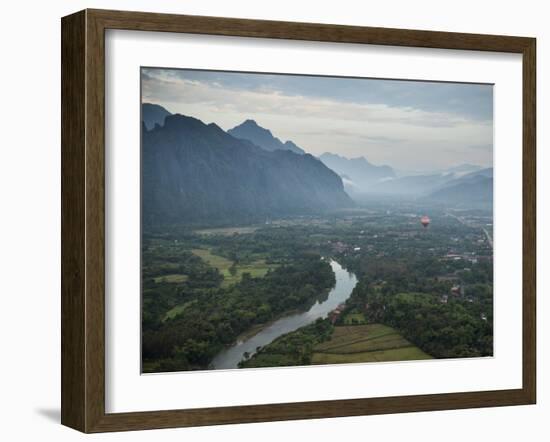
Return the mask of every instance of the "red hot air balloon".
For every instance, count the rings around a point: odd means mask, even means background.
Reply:
[[[424,228],[427,228],[430,223],[431,220],[430,219],[428,216],[425,215],[421,217],[420,221]]]

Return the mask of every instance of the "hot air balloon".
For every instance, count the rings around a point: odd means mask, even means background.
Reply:
[[[424,228],[427,228],[430,223],[431,220],[430,219],[427,215],[425,215],[421,217],[420,221]]]

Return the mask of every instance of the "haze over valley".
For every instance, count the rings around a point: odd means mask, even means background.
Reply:
[[[493,356],[493,239],[492,86],[144,68],[142,72],[141,147],[141,203],[142,369],[143,373],[420,360]]]
[[[143,103],[143,176],[145,181],[143,198],[144,222],[149,224],[220,219],[248,220],[290,215],[308,214],[335,209],[351,208],[365,201],[390,197],[474,208],[490,208],[492,201],[493,176],[492,169],[470,164],[459,164],[442,171],[409,175],[394,170],[391,165],[373,165],[365,157],[347,158],[336,153],[326,152],[316,158],[291,140],[281,141],[268,129],[249,119],[226,132],[214,123],[207,124],[191,116],[174,115],[159,105]]]

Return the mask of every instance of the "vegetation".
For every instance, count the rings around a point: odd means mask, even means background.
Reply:
[[[163,125],[158,124],[148,131],[146,123],[142,128],[142,223],[149,228],[174,223],[219,224],[199,227],[224,227],[227,222],[257,222],[276,215],[296,215],[318,213],[324,210],[354,206],[353,202],[344,190],[341,178],[312,155],[303,155],[286,150],[267,151],[246,140],[235,138],[215,124],[206,124],[195,118],[177,114],[165,116]]]
[[[333,327],[328,320],[318,319],[314,323],[301,328],[296,331],[284,335],[276,339],[270,344],[258,350],[251,358],[243,360],[239,365],[240,368],[263,367],[284,366],[307,365],[311,364],[315,346],[329,339],[333,331]]]
[[[430,359],[431,357],[405,339],[392,328],[379,324],[372,324],[368,325],[348,326],[338,326],[334,328],[334,332],[330,340],[315,347],[312,359],[312,364],[321,364],[367,362],[397,361],[408,360]]]
[[[239,264],[224,257],[213,254],[210,249],[194,249],[191,251],[212,267],[216,268],[223,277],[222,287],[227,287],[238,282],[242,279],[243,274],[247,273],[252,277],[262,277],[266,275],[268,271],[276,267],[276,264],[267,264],[264,259],[255,260],[248,263],[243,263]]]
[[[235,253],[235,243],[248,242],[248,236],[229,238],[223,248],[218,240],[218,254],[213,253],[212,249],[194,247],[199,243],[205,247],[208,240],[173,232],[169,235],[149,235],[144,243],[143,298],[143,330],[142,351],[145,371],[165,371],[207,369],[213,357],[225,346],[232,344],[238,335],[259,324],[265,323],[287,311],[304,308],[311,304],[334,284],[334,275],[328,263],[321,261],[319,255],[305,252],[287,245],[285,256],[276,262],[270,259],[268,265],[266,252],[258,249],[257,244],[253,244],[254,252],[243,245],[239,247],[240,253]],[[174,271],[174,262],[178,262],[178,274],[186,276],[175,283],[167,276],[156,276],[158,272]]]
[[[364,314],[356,311],[351,313],[346,314],[345,319],[344,317],[343,323],[346,325],[355,325],[364,324],[366,323],[366,319]]]
[[[260,349],[253,355],[239,364],[240,368],[302,365],[367,362],[429,359],[432,357],[405,339],[392,328],[379,324],[348,326],[332,326],[329,320],[318,319],[316,322],[280,337]]]
[[[493,299],[491,226],[492,214],[481,211],[454,211],[444,208],[430,211],[431,225],[427,230],[419,224],[418,215],[424,209],[400,203],[382,205],[319,216],[279,218],[262,224],[218,228],[178,225],[145,229],[142,242],[143,332],[143,369],[148,372],[208,369],[215,355],[240,339],[247,339],[268,323],[293,311],[305,311],[317,300],[322,303],[334,281],[334,275],[325,257],[332,257],[357,277],[358,283],[338,315],[318,321],[278,338],[241,361],[239,367],[256,367],[439,358],[489,356],[493,351]]]
[[[493,350],[492,301],[492,286],[485,281],[466,286],[466,296],[457,291],[453,293],[446,282],[439,282],[430,277],[418,278],[419,273],[415,271],[416,278],[402,277],[403,272],[408,275],[407,267],[390,271],[387,264],[374,266],[367,273],[371,277],[363,277],[354,290],[351,297],[348,301],[348,305],[363,312],[367,322],[379,322],[395,328],[410,341],[434,357],[441,358],[471,357],[492,355]],[[483,265],[477,278],[479,282],[484,280]],[[408,292],[401,291],[407,289],[415,290]],[[344,323],[349,319],[344,315]],[[383,284],[379,281],[383,275]],[[488,280],[490,275],[485,274]]]
[[[142,365],[145,372],[210,369],[217,354],[241,340],[246,340],[274,320],[325,302],[336,279],[329,262],[335,260],[355,277],[338,276],[346,295],[333,296],[322,312],[300,316],[301,321],[277,329],[276,337],[265,332],[271,342],[251,352],[257,341],[250,341],[239,367],[254,367],[482,356],[493,355],[493,315],[492,170],[465,164],[443,173],[397,177],[390,166],[374,166],[362,157],[350,160],[328,153],[317,159],[290,141],[284,143],[250,119],[227,133],[214,123],[206,124],[195,118],[171,113],[157,105],[142,105],[142,272]],[[234,367],[242,353],[236,348],[228,364]],[[421,227],[420,216],[429,214],[429,228]],[[345,190],[342,176],[353,183]],[[354,193],[353,201],[346,191]]]
[[[188,275],[176,274],[170,274],[166,275],[160,276],[154,278],[154,282],[157,283],[164,283],[162,282],[171,283],[181,283],[186,281],[188,277],[186,276]]]
[[[253,233],[258,228],[253,226],[247,226],[245,227],[230,227],[214,228],[200,229],[194,232],[200,235],[227,235],[242,234]]]

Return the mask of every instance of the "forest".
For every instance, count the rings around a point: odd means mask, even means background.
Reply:
[[[430,266],[430,261],[392,263],[379,259],[376,265],[369,266],[367,272],[362,272],[360,280],[347,303],[350,311],[361,311],[369,322],[382,323],[395,328],[407,339],[435,358],[450,358],[491,356],[493,352],[493,313],[492,266],[487,263],[476,266],[475,272],[469,271],[465,272],[471,280],[476,282],[468,285],[465,293],[454,291],[451,282],[437,280],[437,266]]]
[[[296,312],[305,312],[316,302],[323,302],[336,281],[328,261],[334,259],[358,280],[336,315],[329,314],[242,355],[239,368],[437,358],[481,357],[493,355],[493,318],[492,247],[483,228],[487,215],[477,212],[462,214],[460,219],[444,210],[432,213],[433,226],[426,230],[404,207],[401,211],[380,209],[328,215],[272,220],[263,224],[219,228],[215,227],[193,228],[177,225],[160,230],[150,229],[144,233],[142,247],[143,264],[142,277],[143,298],[142,325],[143,372],[211,369],[215,357],[239,341],[248,339],[273,322]]]
[[[232,284],[224,285],[224,274],[201,258],[203,249],[187,249],[188,245],[178,240],[160,240],[152,234],[144,247],[145,264],[142,279],[143,288],[142,337],[143,371],[173,371],[207,369],[212,359],[221,349],[235,342],[238,336],[255,325],[268,322],[284,313],[305,307],[327,292],[334,283],[334,275],[328,263],[321,260],[319,255],[293,248],[288,244],[284,255],[279,241],[279,258],[270,258],[271,267],[261,276],[253,276],[253,272],[241,272],[239,280]],[[216,250],[232,259],[225,258],[221,255],[210,255],[231,263],[226,273],[229,279],[241,267],[254,269],[251,263],[258,262],[258,253],[247,253],[244,245],[239,254],[231,245],[234,241],[228,240],[227,248]],[[210,241],[204,238],[203,246]],[[265,252],[262,256],[265,264]]]

